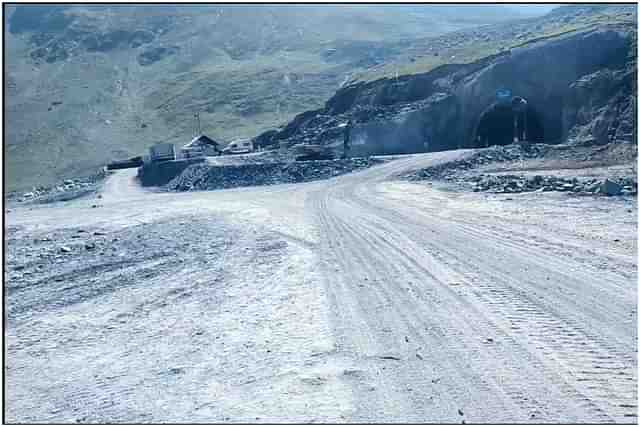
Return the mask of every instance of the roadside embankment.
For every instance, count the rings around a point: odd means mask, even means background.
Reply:
[[[187,168],[195,164],[203,163],[206,160],[203,158],[196,158],[192,159],[186,159],[170,161],[145,163],[142,167],[138,168],[138,178],[143,186],[161,186],[166,184],[179,175]]]
[[[330,160],[322,161],[261,163],[230,165],[217,166],[204,164],[191,165],[175,178],[168,183],[167,187],[168,191],[186,191],[209,190],[249,186],[255,186],[305,182],[333,177],[363,169],[383,162],[383,160],[371,158],[354,158],[350,159]]]
[[[497,193],[518,193],[536,191],[554,191],[610,196],[637,195],[637,172],[634,158],[636,146],[631,144],[618,144],[601,147],[556,146],[540,144],[532,145],[514,145],[488,148],[479,151],[470,157],[411,172],[399,177],[412,181],[421,181],[425,180],[442,181],[465,190],[482,191]]]
[[[12,203],[23,203],[27,204],[34,203],[49,203],[74,200],[75,199],[96,193],[109,173],[103,169],[101,169],[94,174],[88,176],[71,179],[67,179],[55,185],[49,186],[39,186],[33,187],[29,192],[11,192],[6,194],[5,201]]]

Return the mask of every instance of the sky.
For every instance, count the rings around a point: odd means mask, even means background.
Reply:
[[[504,4],[505,6],[520,11],[518,12],[534,15],[541,15],[545,14],[549,12],[554,8],[563,5],[559,3],[557,4]]]

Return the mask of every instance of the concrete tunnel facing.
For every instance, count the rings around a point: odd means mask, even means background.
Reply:
[[[516,142],[523,142],[540,143],[545,142],[545,137],[554,139],[552,135],[545,135],[545,127],[542,119],[536,108],[523,98],[515,97],[509,102],[494,102],[480,114],[473,136],[471,146],[475,148],[496,145],[506,145]]]

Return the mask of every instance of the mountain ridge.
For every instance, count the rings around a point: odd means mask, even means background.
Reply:
[[[193,113],[200,112],[204,132],[225,142],[237,137],[251,137],[289,120],[300,112],[319,107],[355,73],[382,64],[401,54],[408,40],[526,16],[495,6],[469,6],[466,21],[459,6],[309,6],[289,7],[261,5],[249,8],[238,6],[47,6],[5,6],[6,74],[5,135],[6,189],[24,189],[69,177],[93,173],[97,167],[115,159],[138,154],[154,142],[184,142],[193,135]]]

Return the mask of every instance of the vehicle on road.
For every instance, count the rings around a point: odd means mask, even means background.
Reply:
[[[222,150],[222,154],[243,154],[252,152],[254,148],[253,143],[251,139],[238,139],[234,140]]]

